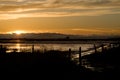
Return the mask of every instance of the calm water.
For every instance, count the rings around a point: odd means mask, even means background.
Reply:
[[[1,43],[0,45],[6,46],[7,48],[7,53],[10,53],[14,51],[19,52],[32,52],[32,48],[34,47],[34,51],[38,52],[42,52],[43,51],[44,53],[44,50],[53,50],[68,51],[70,48],[73,52],[74,51],[75,54],[74,54],[73,54],[71,59],[77,62],[78,65],[79,63],[78,58],[79,56],[80,55],[75,53],[78,53],[80,46],[82,51],[82,56],[90,54],[94,52],[94,48],[94,44],[45,44],[35,43],[37,44],[33,43],[34,44],[30,43],[3,43],[5,44]],[[91,66],[88,60],[87,62],[85,59],[85,63],[84,66],[88,68],[95,69],[95,67]],[[101,51],[100,44],[95,44],[95,46],[99,47],[97,49],[97,51]]]
[[[8,43],[4,44],[0,44],[5,46],[9,49],[17,49],[18,52],[23,49],[31,49],[33,45],[34,45],[34,49],[36,50],[40,50],[44,49],[49,50],[57,50],[64,51],[69,50],[70,47],[72,50],[78,50],[80,46],[81,48],[82,46],[82,49],[83,51],[88,50],[88,49],[93,47],[93,44],[28,44],[16,43]]]
[[[73,51],[79,51],[80,46],[81,47],[82,53],[82,55],[84,55],[92,53],[94,50],[93,51],[94,45],[92,44],[44,44],[36,43],[38,44],[33,43],[35,44],[29,43],[30,44],[26,43],[5,43],[3,44],[4,43],[0,44],[1,45],[3,45],[7,47],[7,53],[14,52],[12,51],[21,52],[31,52],[32,50],[33,45],[34,47],[34,51],[38,52],[39,51],[40,52],[46,50],[53,50],[68,51],[70,49]],[[96,46],[99,46],[99,44],[96,44]]]

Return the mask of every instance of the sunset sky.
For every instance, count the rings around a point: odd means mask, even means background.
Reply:
[[[22,31],[26,33],[42,33],[46,32],[55,33],[76,34],[84,35],[99,34],[106,35],[108,34],[117,35],[115,34],[120,35],[120,0],[0,0],[0,33],[7,33],[17,31]]]

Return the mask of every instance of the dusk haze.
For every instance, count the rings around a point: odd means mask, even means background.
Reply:
[[[120,35],[120,22],[119,24],[120,18],[120,1],[118,0],[0,0],[0,33],[11,33],[17,31],[22,31],[26,33],[47,33],[45,32],[54,33],[72,34],[93,35],[91,34],[103,35],[105,34]]]
[[[44,79],[56,80],[60,79],[61,80],[101,80],[120,80],[120,75],[119,77],[120,69],[120,0],[0,0],[0,74],[0,78],[3,79],[7,78],[11,80],[10,77],[18,79],[21,78],[25,79],[25,76],[29,80],[33,79],[31,78],[42,80],[40,79],[46,80]],[[6,77],[2,78],[2,75]]]

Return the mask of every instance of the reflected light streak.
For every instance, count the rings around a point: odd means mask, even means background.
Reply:
[[[21,47],[19,43],[18,42],[15,47],[16,47],[18,53],[19,51],[20,53]]]

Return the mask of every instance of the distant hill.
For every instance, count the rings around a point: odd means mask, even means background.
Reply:
[[[70,35],[66,34],[54,33],[28,33],[19,35],[13,34],[0,34],[0,39],[14,39],[18,38],[31,39],[66,39],[64,38],[69,39],[110,39],[108,38],[112,39],[116,38],[114,39],[120,39],[120,36],[114,36],[108,35],[110,36],[106,35],[108,36],[98,35],[92,35],[86,36],[88,35],[84,36],[86,35]]]

